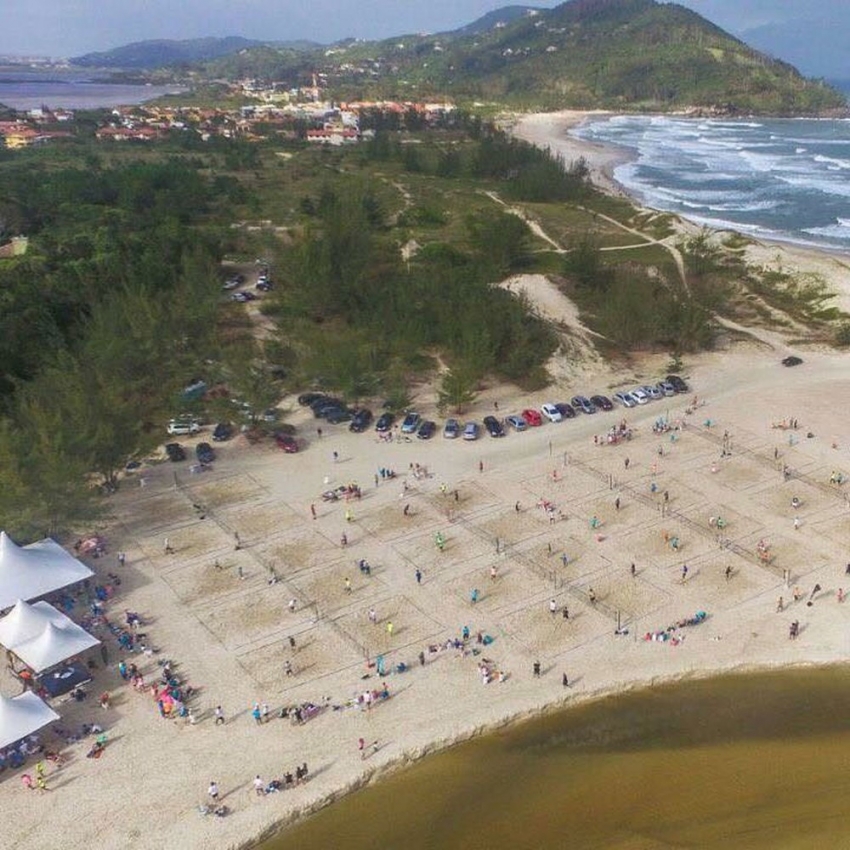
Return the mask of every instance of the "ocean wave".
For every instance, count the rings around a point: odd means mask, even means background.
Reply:
[[[813,156],[814,162],[824,163],[834,165],[841,169],[850,169],[850,160],[840,159],[830,157],[820,154]]]

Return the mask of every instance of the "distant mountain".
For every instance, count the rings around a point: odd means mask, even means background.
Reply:
[[[772,56],[781,57],[808,75],[828,78],[846,75],[848,70],[848,44],[850,40],[850,24],[845,11],[831,20],[820,18],[816,20],[794,19],[746,29],[741,32],[741,37],[756,48]]]
[[[453,31],[443,34],[458,36],[476,35],[497,28],[504,26],[524,17],[533,16],[544,10],[540,7],[511,5],[503,7],[489,12],[471,23]]]
[[[203,62],[225,56],[247,49],[264,46],[265,42],[234,36],[223,38],[204,38],[185,40],[149,40],[133,43],[104,52],[91,53],[69,60],[72,65],[87,67],[133,69],[153,69],[182,64]],[[314,44],[303,42],[303,46],[315,47]]]

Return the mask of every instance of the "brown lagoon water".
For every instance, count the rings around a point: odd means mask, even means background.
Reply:
[[[452,748],[344,799],[261,846],[263,850],[327,850],[539,850],[547,848],[618,850],[660,850],[670,848],[723,848],[727,850],[779,850],[809,848],[850,849],[850,669],[834,668],[704,680],[622,695],[547,716]]]

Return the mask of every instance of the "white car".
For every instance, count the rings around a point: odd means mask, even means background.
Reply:
[[[632,390],[630,394],[635,401],[640,405],[648,403],[650,399],[649,395],[645,391],[641,386]]]
[[[670,397],[675,396],[676,392],[674,386],[667,381],[662,381],[657,384],[658,388],[662,393],[665,397]]]
[[[551,403],[544,403],[540,409],[544,416],[551,422],[558,422],[562,421],[563,417],[555,404]]]
[[[200,430],[200,424],[198,420],[193,417],[178,417],[170,420],[167,426],[167,433],[170,435],[186,435],[198,433]]]
[[[613,395],[613,399],[627,408],[632,408],[636,406],[637,402],[630,392],[618,392]]]

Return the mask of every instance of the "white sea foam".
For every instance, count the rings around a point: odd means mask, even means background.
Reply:
[[[636,151],[636,160],[615,170],[617,179],[647,205],[677,212],[699,223],[810,244],[850,245],[850,121],[722,121],[661,116],[626,116],[584,126],[582,137],[629,147]],[[835,222],[823,228],[825,214]]]

